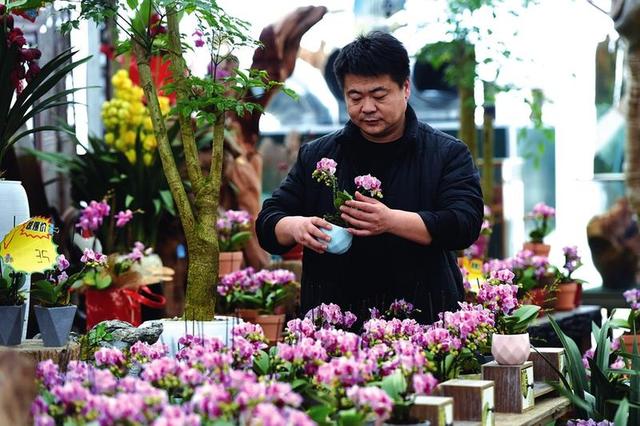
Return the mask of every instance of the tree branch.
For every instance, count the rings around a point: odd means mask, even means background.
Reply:
[[[142,45],[134,39],[132,39],[132,47],[138,66],[140,78],[140,82],[148,102],[148,106],[153,125],[154,133],[157,140],[158,148],[165,176],[177,207],[182,224],[186,235],[192,235],[195,227],[193,211],[176,164],[167,134],[165,123],[160,107],[155,86],[153,82],[149,60],[149,55]]]
[[[175,6],[167,7],[167,12],[168,34],[169,54],[171,62],[170,69],[176,90],[177,102],[188,100],[191,94],[189,90],[189,85],[185,76],[186,70],[186,65],[183,57],[181,53],[181,43],[179,26],[179,22]],[[200,167],[198,152],[191,120],[191,117],[186,115],[180,111],[177,112],[185,157],[187,173],[192,184],[194,193],[198,193],[203,183],[202,171]]]

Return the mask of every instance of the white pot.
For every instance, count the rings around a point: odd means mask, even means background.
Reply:
[[[216,316],[215,320],[209,321],[198,321],[179,319],[168,319],[152,320],[143,322],[139,327],[147,327],[152,324],[160,322],[163,327],[163,331],[158,340],[167,345],[168,349],[168,355],[174,357],[178,350],[178,342],[180,338],[188,334],[200,337],[213,338],[218,338],[228,346],[231,346],[232,336],[232,327],[243,322],[240,318],[228,316]]]
[[[4,238],[14,227],[30,218],[30,213],[27,195],[25,190],[20,181],[0,180],[0,239]],[[25,303],[28,307],[30,296],[29,292],[30,288],[30,275],[27,275],[24,283],[22,289],[26,294]],[[25,309],[23,324],[22,339],[26,339],[27,326],[29,309]]]
[[[520,365],[527,361],[530,353],[530,341],[528,332],[523,334],[510,335],[494,334],[492,336],[492,345],[491,350],[496,362],[501,365]]]

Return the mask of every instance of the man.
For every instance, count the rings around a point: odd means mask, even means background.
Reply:
[[[258,238],[263,248],[272,253],[284,253],[297,243],[304,245],[302,285],[302,313],[321,303],[336,303],[358,315],[360,320],[367,320],[368,308],[386,309],[395,299],[404,298],[422,311],[416,318],[423,322],[432,322],[442,310],[455,310],[464,293],[454,250],[465,249],[477,239],[483,218],[483,204],[478,174],[467,148],[463,143],[418,121],[412,108],[408,106],[409,88],[409,57],[403,45],[389,33],[373,32],[356,40],[343,48],[335,61],[334,70],[343,90],[350,119],[344,128],[302,146],[297,161],[282,184],[264,204],[256,223]],[[382,180],[382,202],[356,192],[355,198],[340,209],[354,237],[352,247],[343,256],[325,253],[328,237],[321,231],[332,226],[321,217],[333,211],[331,190],[311,178],[317,162],[324,157],[337,161],[338,187],[354,193],[354,176],[370,174]]]

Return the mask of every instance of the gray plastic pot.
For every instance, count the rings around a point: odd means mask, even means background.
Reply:
[[[22,336],[26,304],[20,305],[0,306],[0,324],[3,324],[0,328],[0,345],[9,346],[19,345],[22,341]]]
[[[75,305],[64,306],[60,307],[43,307],[36,304],[34,311],[38,324],[43,342],[45,347],[58,347],[66,345],[73,322],[77,308]]]

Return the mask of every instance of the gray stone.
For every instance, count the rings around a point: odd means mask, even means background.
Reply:
[[[163,327],[161,323],[155,323],[147,327],[135,327],[126,322],[117,320],[109,320],[97,324],[88,332],[90,333],[101,324],[104,324],[106,332],[111,334],[112,338],[108,341],[102,341],[98,342],[98,346],[116,348],[122,350],[127,349],[139,340],[151,344],[156,343],[163,331]]]

